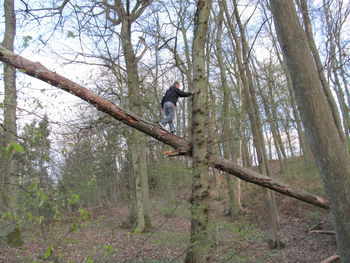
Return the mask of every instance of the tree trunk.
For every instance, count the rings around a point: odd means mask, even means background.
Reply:
[[[290,133],[290,129],[289,131],[290,124],[289,126],[290,121],[289,118],[290,120],[289,114],[287,114],[286,119],[283,123],[284,127],[284,131],[286,135],[289,147],[290,155],[293,158],[295,156],[294,149],[291,136]]]
[[[208,153],[209,159],[215,156],[219,156],[220,147],[218,141],[218,133],[217,118],[216,113],[217,107],[216,98],[214,94],[213,88],[208,81],[208,111],[209,117],[207,122],[208,128],[208,141],[212,142],[208,144]],[[213,175],[214,184],[210,187],[211,192],[210,193],[211,198],[215,200],[223,200],[225,197],[225,178],[221,175],[219,170],[213,168],[209,170],[211,170]],[[206,54],[207,60],[206,67],[207,81],[210,77],[210,63],[211,55],[210,51],[211,47],[209,40],[206,45]],[[215,243],[216,235],[212,235],[213,237],[213,241]]]
[[[15,162],[13,154],[12,152],[10,156],[6,156],[5,152],[5,148],[12,143],[16,143],[17,139],[16,111],[17,103],[16,78],[16,69],[9,65],[4,65],[4,86],[5,90],[4,103],[4,121],[3,125],[4,131],[4,145],[1,145],[2,149],[1,156],[2,163],[1,167],[2,171],[0,176],[2,176],[1,185],[1,203],[0,210],[8,211],[11,206],[10,201],[12,197],[10,183],[16,184],[17,179],[14,173],[14,168]],[[16,28],[16,22],[14,10],[14,0],[5,0],[4,4],[5,14],[5,32],[3,42],[3,47],[13,51],[14,49],[14,40]]]
[[[304,24],[305,30],[313,57],[315,63],[318,71],[319,78],[325,93],[327,100],[332,111],[332,114],[334,119],[334,123],[336,124],[339,135],[345,143],[346,141],[342,126],[341,121],[336,103],[334,99],[330,88],[325,76],[324,71],[324,66],[323,66],[314,40],[311,22],[308,12],[307,0],[299,0],[299,4],[303,17]],[[334,51],[333,54],[331,52],[330,57],[335,56]],[[337,76],[337,74],[334,75]],[[333,46],[335,45],[330,45]]]
[[[248,63],[249,62],[248,51],[249,50],[247,41],[245,37],[245,31],[240,20],[236,1],[234,1],[234,11],[236,20],[240,31],[241,41],[242,44],[235,38],[237,49],[237,59],[243,85],[245,102],[247,111],[251,124],[253,136],[253,140],[258,159],[260,173],[271,176],[265,149],[264,140],[258,105],[253,82]],[[265,198],[265,205],[268,212],[267,215],[266,221],[269,227],[269,247],[281,249],[283,245],[279,239],[278,234],[278,213],[274,193],[266,189]],[[243,54],[243,58],[238,55]]]
[[[223,50],[221,42],[222,40],[223,13],[222,2],[219,2],[220,11],[217,17],[217,28],[216,45],[217,51],[216,49],[217,60],[220,72],[220,79],[222,87],[223,93],[222,128],[222,135],[221,137],[223,149],[223,158],[229,159],[231,154],[230,145],[230,140],[232,140],[232,134],[230,130],[230,118],[229,114],[230,98],[229,89],[226,77],[226,72],[223,57]],[[237,202],[235,196],[234,190],[235,186],[233,179],[229,176],[225,176],[227,186],[227,190],[229,199],[229,209],[228,214],[231,218],[237,214]]]
[[[119,107],[113,103],[105,99],[100,97],[84,87],[54,72],[49,70],[37,62],[33,62],[6,49],[0,45],[0,61],[13,66],[26,74],[46,82],[60,89],[76,96],[87,102],[93,106],[98,110],[107,114],[119,121],[152,137],[161,142],[174,148],[171,154],[178,155],[192,155],[192,146],[190,142],[183,138],[175,135],[164,130],[156,124],[139,117],[135,114]],[[217,156],[213,156],[209,164],[210,166],[249,182],[259,185],[308,203],[325,209],[329,208],[327,200],[321,197],[314,195],[302,190],[283,183],[274,178],[260,174],[226,160]]]
[[[205,129],[207,117],[207,84],[205,65],[205,47],[207,36],[208,22],[210,11],[210,0],[197,0],[197,8],[194,21],[194,36],[192,49],[193,73],[193,87],[196,92],[193,99],[192,108],[192,148],[193,164],[191,206],[191,227],[190,246],[187,252],[185,260],[186,263],[199,263],[210,262],[210,251],[211,245],[210,236],[208,232],[209,210],[209,167],[207,147],[207,142],[206,140],[207,134]]]
[[[245,142],[244,121],[244,116],[243,97],[242,92],[241,85],[242,84],[238,83],[239,91],[239,117],[240,115],[238,127],[239,137],[240,138],[239,143],[239,153],[237,157],[237,164],[243,166],[247,167],[251,163],[246,160],[248,159],[245,155],[246,142]],[[243,208],[241,200],[242,186],[242,184],[241,179],[237,179],[237,201],[240,211],[243,211]]]
[[[302,118],[305,128],[307,137],[317,164],[329,200],[337,234],[337,242],[342,263],[350,263],[350,224],[349,220],[350,210],[350,158],[345,145],[339,133],[333,117],[332,111],[328,103],[327,98],[321,86],[317,69],[310,51],[307,37],[299,22],[293,1],[291,0],[286,1],[270,0],[277,33],[279,37],[280,44],[293,82],[293,87]]]
[[[281,65],[286,77],[288,92],[289,90],[290,99],[292,110],[296,125],[298,134],[299,143],[302,150],[303,155],[304,159],[304,163],[307,164],[312,160],[311,153],[309,146],[306,141],[299,113],[296,104],[295,100],[295,96],[292,85],[292,81],[285,61],[283,59],[280,54],[281,53],[279,49],[278,50],[278,45],[276,37],[272,32],[272,26],[270,21],[269,23],[269,18],[268,21],[269,30],[271,38],[276,55]],[[265,17],[268,18],[268,15],[267,16],[266,12],[264,8]]]
[[[209,109],[210,118],[208,118],[208,130],[209,140],[211,144],[208,148],[208,154],[211,156],[219,156],[219,147],[217,138],[218,136],[216,130],[217,132],[216,106],[216,102],[215,97],[210,87],[209,89],[209,97],[210,95],[208,111]],[[220,173],[217,169],[213,169],[213,174],[215,183],[213,187],[211,189],[213,199],[222,200],[225,198],[225,179]]]
[[[337,42],[339,42],[339,35],[341,24],[336,27],[337,22],[332,22],[329,9],[329,3],[323,1],[323,5],[325,17],[327,28],[327,32],[329,44],[329,48],[330,66],[329,73],[330,77],[333,73],[333,79],[331,76],[330,79],[332,80],[342,115],[344,129],[347,133],[347,142],[344,134],[344,142],[350,143],[350,137],[349,130],[350,120],[349,113],[350,111],[345,102],[345,97],[343,92],[344,86],[340,82],[338,69],[343,67],[337,60],[337,54],[338,52],[341,58],[342,52],[340,49],[337,53],[336,50]],[[341,123],[339,115],[336,124],[342,128]]]
[[[277,154],[280,165],[281,170],[285,169],[284,168],[284,163],[287,157],[285,151],[285,150],[280,134],[278,127],[278,122],[275,104],[277,104],[273,100],[273,93],[272,95],[273,84],[271,78],[270,79],[271,72],[270,68],[267,68],[268,73],[266,74],[266,78],[268,89],[268,96],[265,95],[260,85],[259,79],[257,79],[257,84],[260,94],[264,108],[267,119],[267,121],[269,124],[272,135],[275,150]],[[267,97],[270,96],[270,101]],[[255,71],[256,73],[256,69],[254,67]]]
[[[130,149],[132,153],[132,159],[135,182],[136,198],[137,228],[141,231],[148,231],[151,226],[148,214],[148,204],[149,200],[148,193],[148,186],[147,163],[146,152],[147,148],[145,135],[138,131],[132,129],[130,141]],[[131,111],[135,112],[137,115],[142,116],[140,83],[137,65],[137,59],[134,53],[131,38],[131,21],[129,16],[123,15],[121,33],[121,37],[127,72],[128,91],[129,103]]]
[[[16,115],[17,101],[16,78],[16,69],[8,64],[4,64],[4,103],[3,107],[4,113],[4,121],[3,126],[4,132],[3,145],[1,145],[0,154],[0,212],[6,212],[11,213],[15,207],[17,198],[15,185],[18,185],[18,178],[16,172],[16,161],[14,157],[14,152],[11,152],[9,156],[5,152],[6,147],[9,145],[17,142],[17,130]],[[16,33],[16,19],[14,7],[14,0],[4,0],[5,20],[5,32],[2,45],[10,51],[14,51],[14,41]],[[21,246],[23,243],[21,236],[21,232],[18,226],[11,226],[11,229],[6,234],[7,243],[11,246]]]

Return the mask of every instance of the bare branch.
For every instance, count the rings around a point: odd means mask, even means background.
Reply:
[[[106,10],[106,15],[107,19],[115,25],[119,25],[120,24],[122,20],[121,17],[125,12],[123,9],[122,5],[118,7],[117,3],[114,5],[112,5],[108,4],[107,0],[103,0],[103,4]],[[113,18],[111,15],[111,14],[113,10],[113,14],[117,14],[118,16],[118,18]]]
[[[130,15],[130,19],[131,21],[135,21],[137,18],[141,16],[141,15],[144,11],[153,1],[154,0],[138,0],[137,3],[132,11],[132,13]],[[139,5],[141,4],[141,6],[139,9]]]
[[[308,233],[313,234],[317,234],[330,235],[334,235],[337,233],[334,231],[318,230],[310,230],[312,231],[308,231]]]
[[[148,46],[144,38],[140,36],[139,38],[139,42],[144,45],[144,49],[141,54],[137,57],[136,58],[136,62],[138,62],[144,55],[148,49]]]
[[[320,262],[321,263],[330,263],[336,261],[337,261],[341,258],[337,255],[334,255]]]

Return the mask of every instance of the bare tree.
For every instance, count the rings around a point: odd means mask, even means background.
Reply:
[[[350,107],[349,88],[348,81],[344,74],[346,65],[346,63],[342,63],[343,57],[346,52],[344,48],[347,43],[342,40],[342,32],[344,25],[350,14],[350,4],[341,0],[337,0],[332,6],[328,1],[323,1],[323,6],[327,36],[327,45],[329,49],[329,61],[327,64],[329,81],[333,84],[333,88],[336,94],[339,105],[340,111],[342,114],[342,121],[348,144],[350,141]],[[339,123],[341,123],[340,118],[339,119]],[[333,7],[333,13],[331,7]]]
[[[231,121],[230,120],[229,110],[230,106],[230,92],[227,79],[226,68],[224,64],[223,53],[222,41],[223,23],[223,15],[224,9],[223,4],[220,0],[219,5],[220,9],[217,18],[217,23],[216,48],[216,53],[217,61],[220,72],[220,78],[223,95],[222,123],[222,136],[223,154],[223,158],[230,159],[232,150],[234,149],[230,149],[230,141],[233,137],[231,132],[230,125]],[[227,186],[229,201],[229,208],[228,215],[232,217],[237,214],[237,202],[235,197],[234,188],[235,188],[233,178],[227,176],[225,177]]]
[[[106,0],[102,3],[106,9],[106,15],[108,20],[115,26],[121,25],[121,38],[127,73],[128,94],[130,109],[141,117],[142,114],[140,82],[138,70],[138,62],[140,57],[136,56],[132,43],[131,27],[133,22],[137,20],[152,1],[138,1],[132,9],[128,0],[125,5],[120,0],[115,0],[113,4],[109,4]],[[142,231],[146,231],[152,226],[148,215],[148,205],[149,201],[148,192],[147,162],[146,151],[146,139],[144,134],[133,129],[129,142],[133,167],[133,172],[135,181],[136,199],[136,216],[137,228]]]
[[[321,61],[315,41],[313,35],[311,20],[309,14],[307,3],[305,0],[299,0],[298,3],[302,13],[305,30],[309,43],[312,54],[319,74],[319,78],[327,98],[329,104],[333,114],[334,121],[337,127],[340,136],[343,140],[345,144],[346,140],[337,106],[326,78],[324,71],[324,67]],[[349,130],[346,119],[344,123],[346,130]],[[331,50],[334,50],[334,44],[331,44]]]
[[[267,21],[266,25],[268,33],[272,43],[272,46],[275,52],[274,52],[281,66],[285,76],[286,82],[286,86],[288,90],[289,94],[290,103],[292,110],[294,121],[298,135],[299,144],[304,158],[304,163],[308,163],[312,160],[311,151],[309,146],[305,138],[304,131],[300,117],[295,100],[295,95],[292,86],[292,82],[285,60],[284,60],[278,45],[278,41],[276,36],[273,32],[272,26],[273,22],[269,17],[271,15],[267,13],[267,8],[268,4],[265,0],[261,5],[264,15],[265,20]]]
[[[240,34],[240,40],[232,21],[225,1],[225,13],[230,32],[234,40],[236,51],[238,70],[239,68],[239,76],[242,82],[245,108],[249,117],[253,136],[254,145],[258,159],[260,173],[271,176],[265,149],[264,140],[257,100],[251,72],[249,66],[249,48],[247,40],[246,40],[244,27],[240,19],[236,1],[234,1],[234,17],[237,22]],[[269,226],[269,246],[272,248],[281,248],[282,244],[279,239],[278,234],[278,214],[274,194],[266,189],[265,204],[269,212],[268,217],[266,221]]]

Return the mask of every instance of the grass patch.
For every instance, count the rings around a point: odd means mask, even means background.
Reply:
[[[210,226],[210,231],[216,233],[217,239],[222,241],[229,240],[234,240],[237,242],[242,241],[240,242],[254,241],[261,240],[262,235],[259,229],[258,225],[249,223],[249,220],[245,216],[233,222],[227,221],[222,220],[218,221]]]
[[[314,163],[305,164],[302,159],[292,159],[288,161],[287,166],[281,174],[279,175],[282,180],[287,183],[319,195],[324,195],[324,191],[320,176],[317,168]]]

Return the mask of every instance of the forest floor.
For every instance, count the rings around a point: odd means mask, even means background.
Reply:
[[[85,263],[134,263],[138,262],[149,263],[182,262],[187,249],[190,226],[190,214],[187,200],[189,187],[178,192],[179,199],[177,204],[170,209],[166,204],[166,199],[152,198],[152,204],[150,217],[154,228],[148,233],[141,233],[120,227],[128,218],[129,210],[127,206],[120,206],[90,210],[90,217],[70,216],[69,220],[49,224],[38,230],[26,229],[24,237],[25,243],[23,247],[18,249],[0,246],[0,263],[36,263],[40,262]],[[245,190],[244,203],[244,212],[234,218],[225,217],[225,201],[215,201],[212,206],[213,210],[210,231],[214,244],[211,262],[216,263],[233,262],[238,263],[309,263],[320,262],[336,253],[335,237],[331,235],[310,234],[306,232],[317,225],[317,229],[332,230],[328,212],[321,209],[281,195],[276,194],[280,216],[280,237],[285,246],[282,250],[268,249],[267,240],[267,231],[265,221],[265,211],[263,203],[263,193],[258,187],[242,184]]]

